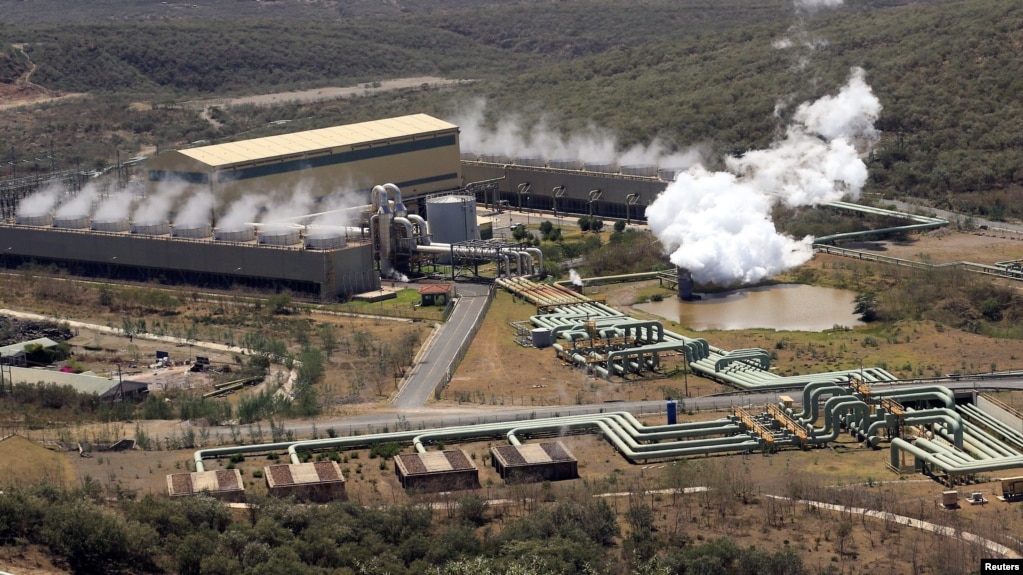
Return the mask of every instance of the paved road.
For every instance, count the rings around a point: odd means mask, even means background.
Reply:
[[[409,409],[422,408],[430,398],[439,384],[447,382],[450,376],[449,370],[461,347],[474,332],[475,325],[482,320],[482,314],[490,289],[490,285],[470,284],[456,284],[456,289],[460,296],[448,321],[442,324],[434,334],[424,350],[418,356],[420,360],[411,370],[400,390],[392,399],[392,403],[396,409]]]
[[[299,437],[310,435],[315,424],[319,435],[323,436],[328,428],[332,428],[340,435],[408,429],[421,429],[567,416],[607,412],[627,411],[639,416],[665,413],[666,403],[663,399],[654,401],[612,402],[598,404],[519,407],[499,407],[465,404],[461,406],[443,406],[369,414],[315,421],[288,421],[285,426]],[[679,410],[712,411],[726,412],[734,406],[757,407],[778,401],[778,395],[788,395],[799,405],[802,399],[800,391],[777,391],[725,394],[686,399]],[[972,378],[906,381],[889,384],[873,384],[872,389],[879,390],[897,386],[942,385],[952,390],[983,390],[1000,389],[1023,390],[1023,376],[1003,377],[994,378],[984,377]],[[229,435],[229,427],[211,428],[211,435]]]

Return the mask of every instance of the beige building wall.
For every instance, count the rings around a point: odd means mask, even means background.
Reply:
[[[212,191],[216,201],[215,212],[221,212],[241,197],[255,194],[268,196],[277,202],[288,201],[296,191],[301,190],[316,198],[347,192],[362,192],[369,204],[368,189],[383,183],[394,183],[402,189],[403,197],[412,198],[426,194],[458,188],[461,184],[461,168],[457,126],[421,114],[411,116],[189,149],[165,152],[147,163],[146,194],[152,194],[164,189],[175,192],[183,201],[202,190]]]

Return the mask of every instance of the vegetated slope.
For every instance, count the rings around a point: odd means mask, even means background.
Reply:
[[[745,27],[717,34],[631,48],[616,48],[602,54],[558,64],[509,79],[490,99],[493,109],[522,109],[528,121],[542,115],[568,130],[591,122],[617,132],[624,146],[661,136],[679,147],[710,142],[718,153],[736,153],[768,145],[781,131],[797,103],[836,92],[854,66],[861,66],[884,108],[877,125],[884,137],[870,164],[873,191],[914,195],[993,217],[1022,214],[998,190],[1014,190],[1023,180],[1023,112],[1018,96],[1023,90],[1023,4],[1009,0],[985,0],[963,4],[920,5],[870,10],[841,10],[807,19],[803,33],[780,24]],[[782,50],[774,44],[785,37],[797,46]],[[813,50],[798,47],[801,41],[817,42]]]
[[[479,44],[496,47],[509,52],[538,55],[551,60],[563,60],[601,53],[612,49],[680,39],[772,21],[789,21],[792,12],[791,3],[784,0],[723,0],[715,2],[692,0],[680,2],[627,2],[599,0],[586,2],[551,3],[527,7],[505,5],[470,15],[465,13],[447,13],[424,19],[430,25],[457,33]]]
[[[393,0],[385,2],[378,0],[127,0],[93,0],[77,2],[62,0],[0,0],[0,11],[4,22],[18,25],[41,24],[67,24],[88,22],[193,20],[230,19],[305,20],[323,21],[343,19],[480,10],[497,5],[527,5],[544,4],[546,0]]]
[[[29,68],[28,64],[24,56],[10,45],[0,44],[0,84],[9,84],[14,82],[24,74]]]
[[[38,67],[34,80],[48,87],[72,91],[164,92],[219,95],[306,85],[347,85],[368,79],[422,75],[465,75],[488,69],[499,69],[514,62],[495,49],[469,44],[454,34],[398,23],[358,21],[347,23],[321,24],[288,22],[184,22],[123,25],[79,25],[50,29],[22,30],[17,34],[32,43],[25,49]]]

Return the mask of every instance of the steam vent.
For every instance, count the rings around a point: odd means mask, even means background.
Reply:
[[[244,486],[239,469],[230,470],[219,470],[185,473],[171,474],[167,476],[168,493],[172,497],[197,495],[205,493],[223,501],[234,502],[244,502]]]
[[[293,496],[300,501],[325,502],[346,499],[345,481],[338,463],[333,461],[324,462],[272,465],[264,468],[264,476],[269,493],[274,496],[283,497]]]
[[[693,295],[693,287],[694,287],[691,273],[688,269],[681,267],[677,267],[678,296],[681,300],[690,301],[700,298]]]
[[[509,483],[551,481],[573,479],[578,477],[578,462],[563,444],[559,442],[518,445],[505,445],[492,447],[491,452],[496,470],[502,479]]]
[[[479,472],[465,452],[460,450],[395,455],[395,471],[404,489],[419,492],[435,492],[474,489],[479,488]]]

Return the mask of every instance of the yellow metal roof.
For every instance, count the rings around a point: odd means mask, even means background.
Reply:
[[[340,147],[377,142],[435,132],[457,129],[456,125],[437,119],[425,114],[415,114],[406,116],[259,138],[180,150],[181,154],[212,167],[220,167],[286,156],[305,155]]]

